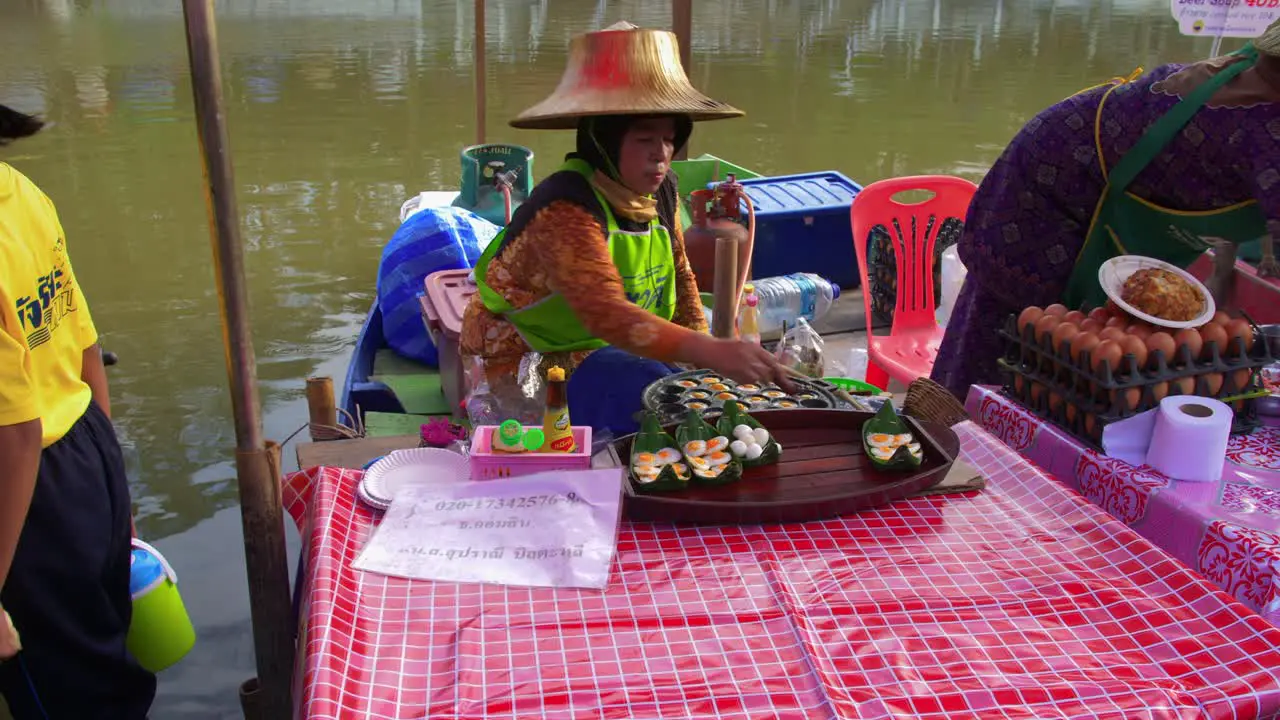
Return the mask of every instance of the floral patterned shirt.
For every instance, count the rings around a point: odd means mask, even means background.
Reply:
[[[657,193],[659,222],[671,232],[676,278],[677,305],[670,323],[628,301],[624,293],[621,278],[608,251],[605,215],[587,180],[572,172],[561,171],[547,178],[518,210],[508,228],[505,246],[489,265],[487,283],[515,308],[526,307],[558,292],[591,333],[611,345],[634,354],[664,362],[675,362],[678,349],[689,333],[707,333],[707,326],[694,275],[686,256],[678,215],[678,199],[674,173],[669,175]],[[513,377],[529,348],[511,323],[487,310],[476,293],[465,311],[461,339],[462,356],[483,358],[488,378]],[[555,361],[571,372],[591,351],[562,354]],[[644,226],[617,216],[617,223],[625,230],[638,230]]]

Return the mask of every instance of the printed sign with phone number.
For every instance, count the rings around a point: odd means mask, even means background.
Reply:
[[[1280,0],[1170,0],[1172,15],[1179,24],[1180,31],[1185,35],[1214,37],[1219,35],[1232,38],[1254,38],[1262,34],[1270,24],[1280,17]]]

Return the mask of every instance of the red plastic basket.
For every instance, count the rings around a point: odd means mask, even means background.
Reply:
[[[590,426],[574,426],[572,430],[577,450],[573,453],[496,453],[492,451],[491,439],[498,426],[478,426],[473,434],[470,456],[471,480],[488,480],[511,477],[555,470],[589,470],[591,466],[591,454],[592,434]]]

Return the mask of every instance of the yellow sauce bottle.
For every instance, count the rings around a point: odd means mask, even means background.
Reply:
[[[547,395],[543,431],[545,439],[540,452],[571,453],[577,451],[571,426],[567,401],[567,383],[564,368],[552,367],[547,370]]]

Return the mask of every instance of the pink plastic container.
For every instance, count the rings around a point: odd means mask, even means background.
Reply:
[[[591,466],[591,451],[592,435],[590,426],[574,426],[572,430],[577,450],[573,453],[492,453],[491,439],[498,426],[485,426],[474,428],[470,456],[471,480],[491,480],[555,470],[589,470]]]

